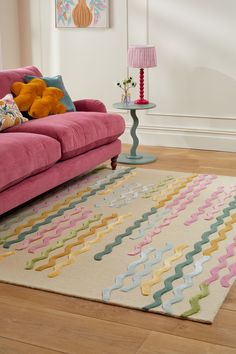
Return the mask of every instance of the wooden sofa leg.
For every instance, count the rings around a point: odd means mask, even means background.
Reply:
[[[118,155],[112,158],[111,159],[111,164],[112,170],[115,170],[117,166],[117,163]]]

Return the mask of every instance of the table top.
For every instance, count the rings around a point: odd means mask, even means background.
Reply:
[[[126,110],[140,110],[151,109],[156,107],[156,104],[150,102],[149,104],[143,104],[145,105],[140,104],[136,104],[133,102],[131,102],[127,104],[125,104],[121,102],[116,102],[118,103],[114,103],[113,106],[114,108]]]

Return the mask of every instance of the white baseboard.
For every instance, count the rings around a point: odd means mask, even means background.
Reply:
[[[157,126],[153,127],[149,126],[140,126],[137,130],[137,135],[139,139],[139,144],[142,145],[157,146],[176,147],[185,148],[202,149],[219,151],[236,152],[236,132],[234,131],[207,130],[201,129]],[[130,129],[131,125],[127,124],[126,130],[121,139],[123,144],[124,143],[132,144],[132,139],[130,135]]]

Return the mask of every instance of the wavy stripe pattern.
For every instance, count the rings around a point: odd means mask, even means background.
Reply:
[[[172,209],[177,206],[183,200],[184,200],[189,193],[193,192],[195,187],[199,186],[201,182],[205,180],[208,176],[209,175],[200,175],[185,189],[187,190],[182,191],[172,202],[167,205],[168,210],[169,209]]]
[[[220,282],[222,286],[227,288],[230,287],[230,283],[229,283],[232,278],[236,277],[236,262],[232,264],[227,268],[229,269],[229,273],[222,277],[220,281]]]
[[[183,269],[187,266],[193,263],[193,257],[198,253],[202,252],[202,246],[210,242],[209,237],[213,234],[217,232],[219,226],[224,223],[224,219],[230,216],[230,211],[236,208],[236,196],[234,196],[234,200],[229,203],[228,207],[223,210],[223,214],[216,218],[217,221],[211,225],[209,231],[203,233],[201,237],[201,241],[196,242],[193,247],[193,250],[189,252],[185,255],[186,260],[175,267],[175,274],[165,279],[164,284],[165,285],[162,289],[153,294],[154,301],[152,304],[148,305],[142,309],[147,310],[160,306],[162,304],[161,297],[166,293],[173,289],[172,283],[183,276]]]
[[[96,207],[100,207],[105,205],[111,208],[115,207],[119,208],[126,205],[132,201],[133,200],[138,198],[141,194],[149,189],[149,187],[147,186],[142,186],[141,184],[137,186],[135,185],[130,185],[130,188],[122,188],[122,193],[119,193],[119,195],[112,195],[103,199],[95,204]]]
[[[129,264],[125,273],[122,273],[116,276],[114,284],[110,287],[108,288],[104,288],[102,292],[102,297],[104,301],[109,301],[111,294],[112,291],[120,289],[123,285],[124,279],[131,276],[135,273],[136,267],[137,267],[142,264],[143,264],[148,260],[149,254],[154,252],[155,250],[156,252],[155,248],[147,248],[146,250],[142,252],[139,259]]]
[[[27,206],[25,211],[20,211],[20,215],[13,217],[11,216],[9,220],[4,222],[5,223],[1,223],[0,228],[0,232],[9,230],[9,228],[13,225],[17,224],[21,221],[26,219],[28,217],[33,215],[43,209],[52,205],[53,203],[58,202],[58,200],[70,194],[74,191],[81,187],[85,184],[89,182],[94,179],[98,179],[96,173],[94,176],[94,174],[97,169],[96,169],[89,174],[81,180],[81,176],[78,182],[73,182],[73,185],[68,187],[64,191],[65,187],[63,187],[63,191],[59,191],[62,187],[58,188],[58,190],[53,193],[51,191],[51,193],[56,195],[54,196],[52,195],[42,198],[43,200],[41,202],[40,200],[41,198],[37,199],[37,202],[33,202],[32,206]],[[44,200],[46,198],[48,200]],[[33,204],[38,203],[35,205]]]
[[[125,233],[119,235],[115,237],[115,241],[114,242],[107,245],[105,247],[104,251],[97,253],[94,257],[94,259],[98,261],[102,260],[103,256],[108,254],[112,252],[113,248],[121,244],[123,239],[123,238],[127,237],[132,234],[133,230],[134,230],[140,227],[141,223],[147,221],[149,216],[156,213],[157,209],[155,208],[151,208],[150,211],[143,214],[142,217],[134,222],[133,226],[127,228],[125,232]]]
[[[191,288],[193,285],[193,278],[203,272],[203,264],[209,260],[211,256],[204,256],[197,260],[194,264],[194,271],[190,272],[183,276],[184,283],[174,288],[173,291],[174,297],[173,297],[169,300],[163,303],[162,307],[165,312],[171,314],[172,310],[171,306],[176,303],[180,302],[184,300],[183,291],[188,288]]]
[[[81,254],[89,251],[94,244],[98,243],[101,239],[112,231],[117,225],[121,224],[124,218],[131,216],[130,212],[129,214],[122,215],[118,216],[117,220],[114,222],[107,225],[103,231],[100,231],[96,232],[95,236],[97,236],[93,239],[88,241],[85,241],[83,246],[80,250],[70,251],[70,252],[66,261],[61,262],[54,267],[54,271],[49,274],[48,275],[49,278],[53,278],[61,274],[63,268],[72,264],[76,262],[76,257]]]
[[[49,245],[52,240],[56,239],[61,236],[63,232],[69,228],[75,227],[79,222],[83,220],[88,218],[88,216],[92,214],[92,211],[84,211],[79,218],[75,219],[70,221],[69,224],[62,228],[57,229],[54,235],[43,238],[42,243],[31,247],[28,250],[29,253],[35,253],[35,251],[43,248]]]
[[[140,227],[140,225],[144,222],[148,220],[149,216],[155,214],[157,211],[157,209],[162,207],[176,195],[182,189],[196,177],[198,175],[193,175],[189,177],[188,177],[184,183],[183,183],[170,194],[162,200],[158,202],[157,206],[150,209],[150,211],[143,214],[141,219],[136,220],[133,225],[133,226],[127,228],[125,232],[125,233],[118,235],[113,242],[105,246],[105,249],[101,252],[95,254],[94,259],[98,261],[102,260],[102,258],[106,255],[110,254],[112,252],[113,248],[118,246],[122,243],[123,239],[131,235],[134,230]]]
[[[234,254],[234,250],[236,247],[236,235],[234,238],[234,242],[227,246],[226,253],[226,254],[218,258],[218,261],[219,265],[214,267],[210,270],[211,276],[207,279],[204,282],[204,283],[209,285],[218,279],[219,279],[219,273],[220,271],[228,266],[228,261],[227,263],[228,258],[233,257],[235,253]]]
[[[214,252],[219,249],[218,243],[226,239],[226,234],[233,229],[232,225],[236,223],[236,213],[235,213],[231,216],[231,220],[226,222],[225,223],[225,227],[218,232],[218,234],[219,236],[214,239],[210,241],[211,247],[210,247],[203,251],[203,255],[210,255]]]
[[[45,234],[49,232],[57,229],[59,225],[63,223],[67,223],[70,220],[71,216],[77,215],[81,213],[81,211],[85,208],[81,207],[74,210],[70,211],[69,211],[68,215],[64,215],[64,217],[51,223],[49,228],[45,228],[39,232],[37,232],[34,236],[30,237],[24,241],[18,246],[15,249],[18,251],[25,249],[32,243],[43,238]]]
[[[198,221],[199,217],[205,213],[205,209],[209,208],[212,206],[212,202],[217,199],[218,196],[224,192],[224,186],[219,186],[216,191],[212,193],[210,197],[206,199],[206,200],[203,205],[200,206],[195,213],[191,214],[190,218],[183,223],[187,226],[189,226]]]
[[[198,185],[202,180],[203,179],[198,179],[197,184],[193,183],[182,193],[181,197],[178,197],[178,202],[173,204],[175,206],[179,204],[177,203],[185,197],[185,200],[183,202],[179,207],[166,218],[165,218],[161,224],[156,226],[152,231],[145,236],[143,240],[134,246],[134,250],[128,253],[128,255],[132,256],[136,255],[140,253],[143,247],[144,247],[148,244],[152,243],[152,241],[153,237],[161,233],[163,229],[169,226],[174,219],[178,217],[181,212],[186,209],[187,206],[197,197],[198,197],[201,191],[207,188],[207,187],[212,181],[215,177],[216,176],[210,176],[206,181]],[[192,193],[192,195],[188,197],[186,197],[189,193]],[[198,186],[197,190],[195,187]]]
[[[72,200],[76,198],[80,198],[81,197],[85,194],[91,190],[87,188],[83,190],[77,193],[77,194],[67,198],[62,202],[53,206],[54,207],[49,210],[45,211],[40,215],[32,219],[31,219],[26,223],[17,227],[14,232],[8,235],[1,238],[0,240],[0,244],[4,244],[3,247],[5,248],[9,248],[12,244],[16,243],[15,241],[19,242],[24,240],[26,235],[27,235],[38,230],[37,225],[41,226],[46,224],[50,222],[53,218],[50,215],[50,220],[47,222],[47,218],[49,214],[60,209],[60,207],[66,204]],[[6,242],[6,240],[14,236],[16,236],[19,234],[18,238],[15,240],[10,241]],[[23,230],[32,226],[31,230],[24,233],[21,233],[22,229]],[[43,222],[35,225],[36,222],[41,220],[46,218],[46,220]],[[36,226],[36,230],[32,230],[35,228]]]
[[[153,272],[153,276],[151,280],[146,281],[141,284],[141,289],[142,295],[143,295],[147,296],[151,294],[151,291],[152,287],[161,281],[161,275],[165,272],[169,271],[172,267],[172,263],[183,256],[183,250],[189,246],[186,244],[182,244],[174,248],[174,255],[164,260],[164,266],[157,270]]]
[[[159,191],[163,188],[161,187],[166,187],[168,182],[169,182],[177,179],[171,176],[168,176],[162,180],[157,184],[153,186],[150,190],[143,195],[143,198],[150,198],[154,195],[152,194]]]
[[[134,240],[138,239],[143,238],[148,230],[153,229],[158,221],[159,221],[165,216],[170,213],[170,210],[164,209],[163,210],[159,210],[155,216],[151,219],[153,220],[148,222],[148,226],[141,226],[139,230],[138,231],[139,234],[137,236],[133,236],[129,238],[133,240]]]
[[[223,198],[219,198],[217,201],[217,205],[212,206],[212,208],[205,214],[204,219],[207,220],[211,220],[213,219],[215,214],[219,213],[222,209],[222,206],[224,206],[226,201],[232,197],[234,192],[236,191],[236,186],[231,186],[229,192],[225,192],[225,194]]]
[[[105,195],[110,194],[116,189],[119,187],[128,180],[132,177],[134,177],[136,174],[136,172],[131,172],[131,173],[123,177],[119,180],[117,181],[111,186],[107,188],[105,189],[107,190],[103,190],[97,193],[100,195]]]
[[[72,248],[80,245],[84,243],[86,239],[87,238],[96,234],[97,230],[97,229],[102,228],[107,226],[109,221],[118,217],[118,215],[114,213],[113,214],[107,217],[103,218],[99,224],[90,228],[89,232],[83,234],[79,236],[77,241],[74,242],[69,244],[65,247],[64,251],[51,257],[50,258],[47,264],[43,265],[40,266],[36,268],[36,271],[41,271],[51,267],[54,267],[56,263],[57,259],[58,259],[70,254]]]
[[[226,227],[222,229],[218,232],[219,236],[219,237],[211,241],[212,246],[203,252],[203,254],[210,256],[212,252],[218,250],[218,242],[222,241],[222,240],[226,239],[226,233],[232,230],[232,224],[236,223],[236,213],[231,216],[231,221],[225,222]],[[222,286],[227,287],[229,287],[230,286],[228,281],[234,276],[234,269],[233,272],[230,268],[230,274],[227,275],[220,280]],[[198,301],[198,308],[197,310],[195,309],[196,312],[200,311],[200,305]],[[206,279],[206,281],[203,281],[204,284],[208,286],[209,286],[209,284]],[[235,268],[235,276],[236,274],[236,266]],[[209,295],[209,292],[208,295],[204,296],[205,297]]]
[[[167,243],[166,246],[159,250],[156,250],[156,251],[153,258],[144,265],[144,269],[136,274],[132,277],[132,282],[126,286],[122,287],[120,290],[124,292],[130,291],[131,290],[139,286],[141,282],[142,278],[149,274],[150,274],[153,269],[154,265],[155,265],[160,262],[162,258],[164,253],[172,249],[173,247],[173,245]]]
[[[195,296],[191,298],[189,302],[190,302],[191,308],[187,311],[183,312],[181,315],[181,317],[187,317],[191,316],[196,313],[200,311],[200,309],[199,300],[200,300],[209,295],[209,289],[208,285],[203,283],[204,284],[200,284],[200,288],[201,292]]]
[[[4,243],[3,248],[9,248],[13,244],[18,243],[24,240],[27,235],[37,232],[40,226],[48,224],[55,218],[63,215],[65,211],[72,209],[77,205],[86,201],[90,197],[94,195],[99,191],[105,189],[109,185],[115,182],[116,179],[121,178],[125,174],[127,174],[134,169],[133,168],[129,168],[111,178],[106,184],[102,184],[96,189],[87,188],[82,191],[78,192],[76,197],[75,196],[67,198],[66,201],[55,206],[49,211],[42,213],[40,217],[33,219],[26,224],[21,226],[15,230],[13,234],[6,236],[2,242],[3,242],[8,238],[20,233],[19,236],[11,241]],[[71,203],[66,207],[59,210],[58,211],[58,207],[59,208],[71,199],[78,198],[78,196],[81,196],[81,198]],[[31,229],[22,233],[19,232],[26,227],[30,227],[31,225],[32,227]],[[46,218],[42,223],[35,224],[36,221],[40,220],[46,217]],[[48,216],[53,210],[57,211],[55,214]],[[1,240],[0,243],[1,245]]]
[[[76,237],[80,231],[84,231],[85,230],[93,223],[100,220],[102,216],[102,214],[96,214],[85,222],[79,227],[68,233],[63,239],[56,242],[56,244],[48,248],[42,252],[41,253],[39,257],[34,258],[26,263],[25,270],[30,270],[34,268],[34,265],[40,261],[47,259],[50,253],[57,249],[62,248],[65,244],[68,241]]]
[[[188,177],[182,177],[178,178],[172,182],[167,184],[166,188],[161,189],[158,193],[152,196],[152,200],[156,202],[160,201],[167,196],[168,196],[171,194],[183,184],[187,182],[188,181]],[[168,200],[169,202],[172,198],[169,200]],[[194,176],[197,177],[197,175]]]

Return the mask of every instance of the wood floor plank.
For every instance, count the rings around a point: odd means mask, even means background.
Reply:
[[[165,334],[161,333],[151,333],[136,354],[190,354],[188,353],[195,354],[203,353],[206,354],[235,354],[235,349],[233,348],[226,347],[190,339],[183,338],[172,335]]]
[[[235,281],[229,292],[222,306],[223,309],[227,309],[232,311],[236,311],[236,283]]]
[[[139,146],[137,151],[139,152],[143,151],[144,152],[153,154],[157,156],[157,160],[155,162],[145,165],[139,167],[151,169],[154,168],[165,170],[200,173],[210,173],[222,175],[236,176],[236,153],[202,150],[186,149],[175,148],[143,146]],[[126,144],[123,144],[122,149],[123,152],[129,152],[130,146]]]
[[[72,315],[80,315],[91,318],[97,319],[101,319],[108,322],[123,324],[127,326],[135,327],[150,331],[153,331],[170,334],[175,334],[187,338],[194,339],[227,346],[236,347],[235,325],[236,321],[236,311],[230,311],[225,309],[221,309],[215,319],[213,325],[208,325],[195,322],[158,315],[125,308],[71,297],[15,286],[16,291],[12,285],[0,284],[0,304],[16,302],[20,306],[41,308],[46,311],[52,309],[65,312]]]
[[[23,302],[16,303],[7,301],[3,302],[1,298],[0,307],[0,321],[1,335],[6,338],[13,339],[37,346],[43,346],[52,350],[78,354],[92,354],[96,353],[109,354],[118,354],[122,353],[126,354],[135,354],[147,337],[149,331],[116,323],[93,318],[47,308],[40,307]]]
[[[6,338],[0,337],[0,354],[63,354],[63,352],[46,349],[45,347],[38,347],[26,344],[18,341],[12,340]]]

